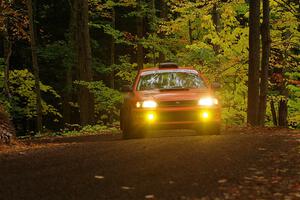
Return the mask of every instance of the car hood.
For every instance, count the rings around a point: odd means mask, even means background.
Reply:
[[[139,91],[136,95],[137,99],[140,100],[146,100],[165,101],[172,101],[191,100],[197,100],[201,97],[208,96],[212,95],[208,89],[191,89],[190,90],[186,90],[166,91],[161,91],[157,90],[153,91]]]

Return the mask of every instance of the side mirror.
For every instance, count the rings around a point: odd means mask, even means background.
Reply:
[[[221,88],[221,84],[217,82],[213,82],[211,85],[211,87],[213,90],[217,90]]]
[[[132,88],[130,85],[123,85],[121,89],[122,92],[132,92],[133,89]]]

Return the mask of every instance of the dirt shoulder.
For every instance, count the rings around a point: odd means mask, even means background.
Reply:
[[[63,146],[70,145],[78,143],[93,142],[111,140],[116,140],[121,138],[121,134],[111,133],[101,134],[103,133],[99,134],[88,135],[66,136],[59,136],[47,137],[33,138],[19,139],[15,140],[9,145],[0,145],[0,154],[5,154],[10,153],[8,154],[16,153],[24,151],[28,151],[43,148],[49,148]]]

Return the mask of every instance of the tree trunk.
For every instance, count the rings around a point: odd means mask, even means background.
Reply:
[[[287,100],[283,99],[281,99],[279,103],[278,118],[278,125],[281,127],[287,127]]]
[[[113,34],[111,37],[111,67],[110,80],[110,84],[111,88],[115,89],[115,79],[114,81],[115,72],[114,68],[115,66],[115,56],[116,52],[114,51],[116,51],[115,44],[115,40]],[[112,11],[112,28],[115,29],[115,24],[116,16],[115,9],[113,6]]]
[[[91,68],[92,59],[90,43],[90,37],[88,23],[88,0],[74,0],[74,8],[76,20],[75,21],[76,25],[75,26],[75,53],[76,61],[78,72],[78,80],[88,82],[92,81],[92,66]],[[94,122],[94,98],[92,93],[84,86],[80,86],[78,95],[79,99],[80,120],[80,124],[84,126],[84,125],[93,124]]]
[[[259,112],[259,125],[264,126],[265,121],[266,109],[267,100],[268,82],[268,71],[269,67],[270,47],[271,40],[270,37],[270,33],[269,14],[270,16],[269,0],[263,0],[263,22],[261,27],[262,45],[262,50],[261,71],[260,91]]]
[[[39,70],[37,56],[37,49],[36,36],[34,28],[34,22],[33,9],[32,0],[27,0],[28,13],[29,17],[29,22],[30,36],[31,44],[32,62],[35,80],[35,85],[36,101],[37,121],[37,130],[38,132],[42,132],[42,110],[41,97],[40,86],[39,81],[40,83],[39,76]]]
[[[151,32],[155,34],[157,30],[156,15],[156,7],[155,0],[151,0],[151,19],[148,21],[151,21]],[[157,63],[156,56],[156,50],[154,46],[152,46],[152,51],[153,59],[153,63],[152,61],[154,68],[156,65],[156,61]]]
[[[144,18],[142,12],[142,1],[140,0],[138,2],[138,10],[139,10],[137,18],[137,35],[138,39],[137,50],[137,65],[139,70],[143,68],[144,60],[144,49],[142,44],[141,43],[141,39],[143,38],[144,34]]]
[[[5,95],[9,98],[11,97],[9,87],[9,74],[10,60],[12,53],[12,42],[8,39],[4,39],[4,54],[5,62],[4,79],[4,85]]]
[[[212,13],[212,17],[215,28],[218,34],[221,30],[221,23],[220,19],[221,17],[218,9],[218,5],[216,2],[213,7]],[[215,45],[215,43],[213,47],[216,54],[219,54],[220,48],[220,46],[219,45]]]
[[[252,0],[248,3],[250,3],[250,8],[249,31],[249,58],[248,81],[248,103],[247,120],[249,124],[253,126],[257,126],[258,124],[259,99],[259,79],[260,57],[260,4],[260,0]]]
[[[65,125],[70,124],[72,124],[72,119],[71,115],[72,111],[72,106],[70,105],[70,101],[71,103],[73,99],[72,97],[73,79],[73,70],[76,69],[77,63],[76,65],[75,48],[76,41],[75,43],[76,29],[76,12],[74,8],[75,5],[74,0],[70,0],[69,2],[70,10],[69,33],[68,40],[68,44],[73,53],[70,54],[70,55],[72,62],[67,64],[70,66],[66,66],[67,68],[65,72],[65,85],[63,97],[63,117],[64,123]]]
[[[213,22],[215,26],[217,32],[220,32],[221,30],[220,14],[218,10],[218,5],[216,2],[213,7],[212,18],[213,18]]]
[[[212,16],[213,22],[217,33],[218,35],[221,30],[221,18],[218,7],[219,7],[218,3],[215,3],[213,7],[212,14]],[[215,82],[216,81],[220,80],[221,70],[220,64],[221,64],[220,58],[219,58],[217,63],[216,64],[215,78]],[[217,58],[220,53],[220,45],[216,44],[213,44],[213,45],[214,52]],[[236,82],[235,80],[235,84],[234,88],[233,93],[236,91]]]
[[[168,17],[167,10],[167,6],[165,0],[161,0],[160,3],[160,8],[161,6],[160,13],[160,18],[165,21],[167,21]],[[161,63],[165,61],[165,57],[164,52],[159,52],[159,55],[158,62]],[[162,33],[158,36],[160,36],[160,38],[164,38],[164,35]]]
[[[192,31],[193,31],[192,27],[191,20],[188,20],[188,26],[189,38],[189,42],[191,46],[193,44],[193,40]]]
[[[66,74],[66,78],[65,82],[66,86],[64,90],[63,99],[63,116],[64,124],[71,124],[71,114],[72,108],[70,104],[70,103],[72,100],[72,84],[73,80],[72,75],[72,67],[68,67]]]
[[[277,120],[277,116],[275,107],[273,99],[272,101],[271,99],[270,104],[271,110],[273,122],[273,125],[276,126],[278,125]]]

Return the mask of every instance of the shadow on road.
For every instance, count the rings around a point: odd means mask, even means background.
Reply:
[[[197,136],[196,132],[191,130],[181,129],[173,129],[171,130],[150,131],[147,131],[144,136],[146,138],[158,138],[163,137],[176,137],[193,136]]]
[[[23,143],[28,144],[37,144],[56,143],[82,143],[89,142],[108,141],[118,140],[122,139],[122,138],[121,134],[117,133],[119,134],[114,134],[96,135],[90,135],[63,137],[53,137],[38,139],[30,139],[22,140]]]
[[[71,143],[83,143],[96,142],[109,141],[113,141],[122,140],[122,134],[120,133],[115,133],[115,134],[83,135],[79,136],[61,137],[51,137],[36,139],[25,139],[21,142],[27,145],[34,144],[50,144]],[[147,133],[144,133],[143,137],[139,138],[132,138],[135,139],[143,139],[148,138],[146,139],[157,138],[176,137],[193,136],[197,136],[197,135],[194,131],[188,130],[184,130],[178,129],[180,130],[171,130],[151,131],[147,131]]]

